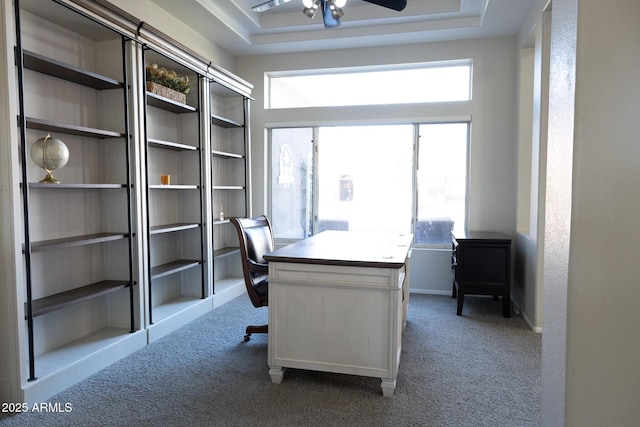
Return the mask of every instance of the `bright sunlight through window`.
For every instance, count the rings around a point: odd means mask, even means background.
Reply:
[[[276,73],[267,73],[267,93],[265,97],[265,109],[369,105],[462,101],[471,100],[471,60],[444,63],[414,64],[392,69],[378,67],[325,70],[314,70],[313,74],[296,72]]]

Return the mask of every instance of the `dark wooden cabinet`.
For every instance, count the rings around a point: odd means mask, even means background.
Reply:
[[[510,267],[511,239],[503,234],[492,232],[455,233],[452,242],[452,260],[453,288],[452,297],[457,298],[457,315],[461,315],[465,295],[469,294],[482,295],[491,295],[496,298],[502,297],[504,317],[510,317]]]

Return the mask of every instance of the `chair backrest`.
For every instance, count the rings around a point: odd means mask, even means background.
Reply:
[[[266,300],[264,292],[257,293],[256,287],[266,282],[268,275],[268,265],[264,257],[264,255],[273,251],[275,247],[270,221],[265,215],[252,218],[231,218],[230,220],[235,227],[238,234],[244,278],[249,296],[254,306],[258,307],[266,305]]]

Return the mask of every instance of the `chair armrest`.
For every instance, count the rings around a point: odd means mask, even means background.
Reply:
[[[268,264],[266,263],[258,263],[254,261],[250,260],[248,260],[251,270],[252,273],[265,274],[269,273],[268,272]]]

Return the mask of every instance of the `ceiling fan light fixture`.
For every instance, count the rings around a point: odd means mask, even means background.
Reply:
[[[328,4],[331,14],[334,19],[338,19],[342,17],[344,13],[341,7],[339,7],[336,0],[328,0]],[[343,5],[346,4],[346,1],[342,1]]]
[[[313,19],[320,6],[320,4],[321,0],[303,0],[303,3],[305,7],[302,12],[308,17],[312,19]]]
[[[343,8],[346,4],[348,0],[302,0],[304,6],[303,13],[308,17],[313,19],[320,8],[324,23],[326,28],[332,28],[340,25],[340,18],[344,16]],[[401,11],[407,6],[407,0],[363,0],[366,2],[378,5],[390,9]],[[256,12],[262,12],[289,2],[293,0],[268,0],[258,5],[251,8]]]

